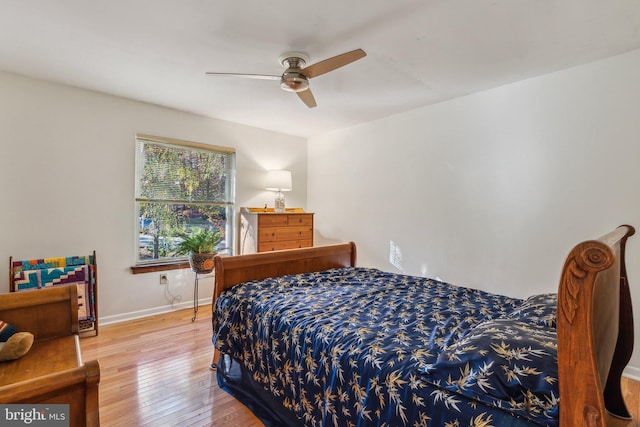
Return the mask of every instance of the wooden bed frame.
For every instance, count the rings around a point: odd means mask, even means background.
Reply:
[[[596,240],[589,240],[576,245],[567,258],[562,271],[558,291],[557,325],[561,427],[630,425],[633,421],[624,401],[620,385],[620,379],[633,351],[633,319],[630,295],[625,266],[625,246],[627,238],[635,233],[634,227],[623,225]],[[247,281],[298,273],[320,271],[333,268],[356,266],[356,248],[354,242],[336,245],[227,257],[216,256],[213,301],[226,289]]]

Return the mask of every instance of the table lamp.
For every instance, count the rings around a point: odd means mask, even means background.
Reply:
[[[272,191],[277,191],[274,208],[274,212],[281,213],[285,211],[285,199],[282,191],[292,191],[292,185],[291,172],[284,170],[272,170],[268,172],[266,182],[266,189]]]

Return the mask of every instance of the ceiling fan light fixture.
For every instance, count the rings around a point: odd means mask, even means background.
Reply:
[[[282,76],[280,85],[282,89],[292,92],[300,92],[308,89],[309,83],[307,77],[300,73],[296,71],[290,72],[288,69]]]

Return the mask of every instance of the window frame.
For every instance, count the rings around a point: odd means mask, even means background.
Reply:
[[[134,240],[134,265],[130,268],[134,274],[139,273],[176,269],[189,268],[188,257],[168,257],[141,261],[139,248],[140,240],[140,209],[141,203],[147,203],[153,200],[140,197],[139,178],[139,168],[144,167],[142,157],[139,152],[138,147],[139,142],[163,145],[180,149],[191,149],[229,155],[230,162],[226,188],[226,201],[193,202],[197,204],[225,206],[227,210],[225,232],[225,240],[229,249],[233,252],[235,240],[235,229],[234,225],[236,213],[235,198],[235,175],[236,171],[235,162],[236,149],[225,147],[205,144],[196,142],[137,133],[135,140],[135,172],[134,177],[135,181],[134,202],[135,231]],[[184,204],[185,201],[172,201],[160,200],[154,202],[165,203]]]

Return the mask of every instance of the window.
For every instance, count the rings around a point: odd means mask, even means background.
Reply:
[[[231,149],[138,134],[136,138],[136,187],[135,198],[137,225],[136,241],[137,247],[137,264],[171,262],[185,259],[185,255],[177,256],[173,253],[182,233],[190,234],[205,227],[220,231],[225,239],[217,246],[218,251],[225,249],[232,251],[233,237],[235,160],[235,151]]]

